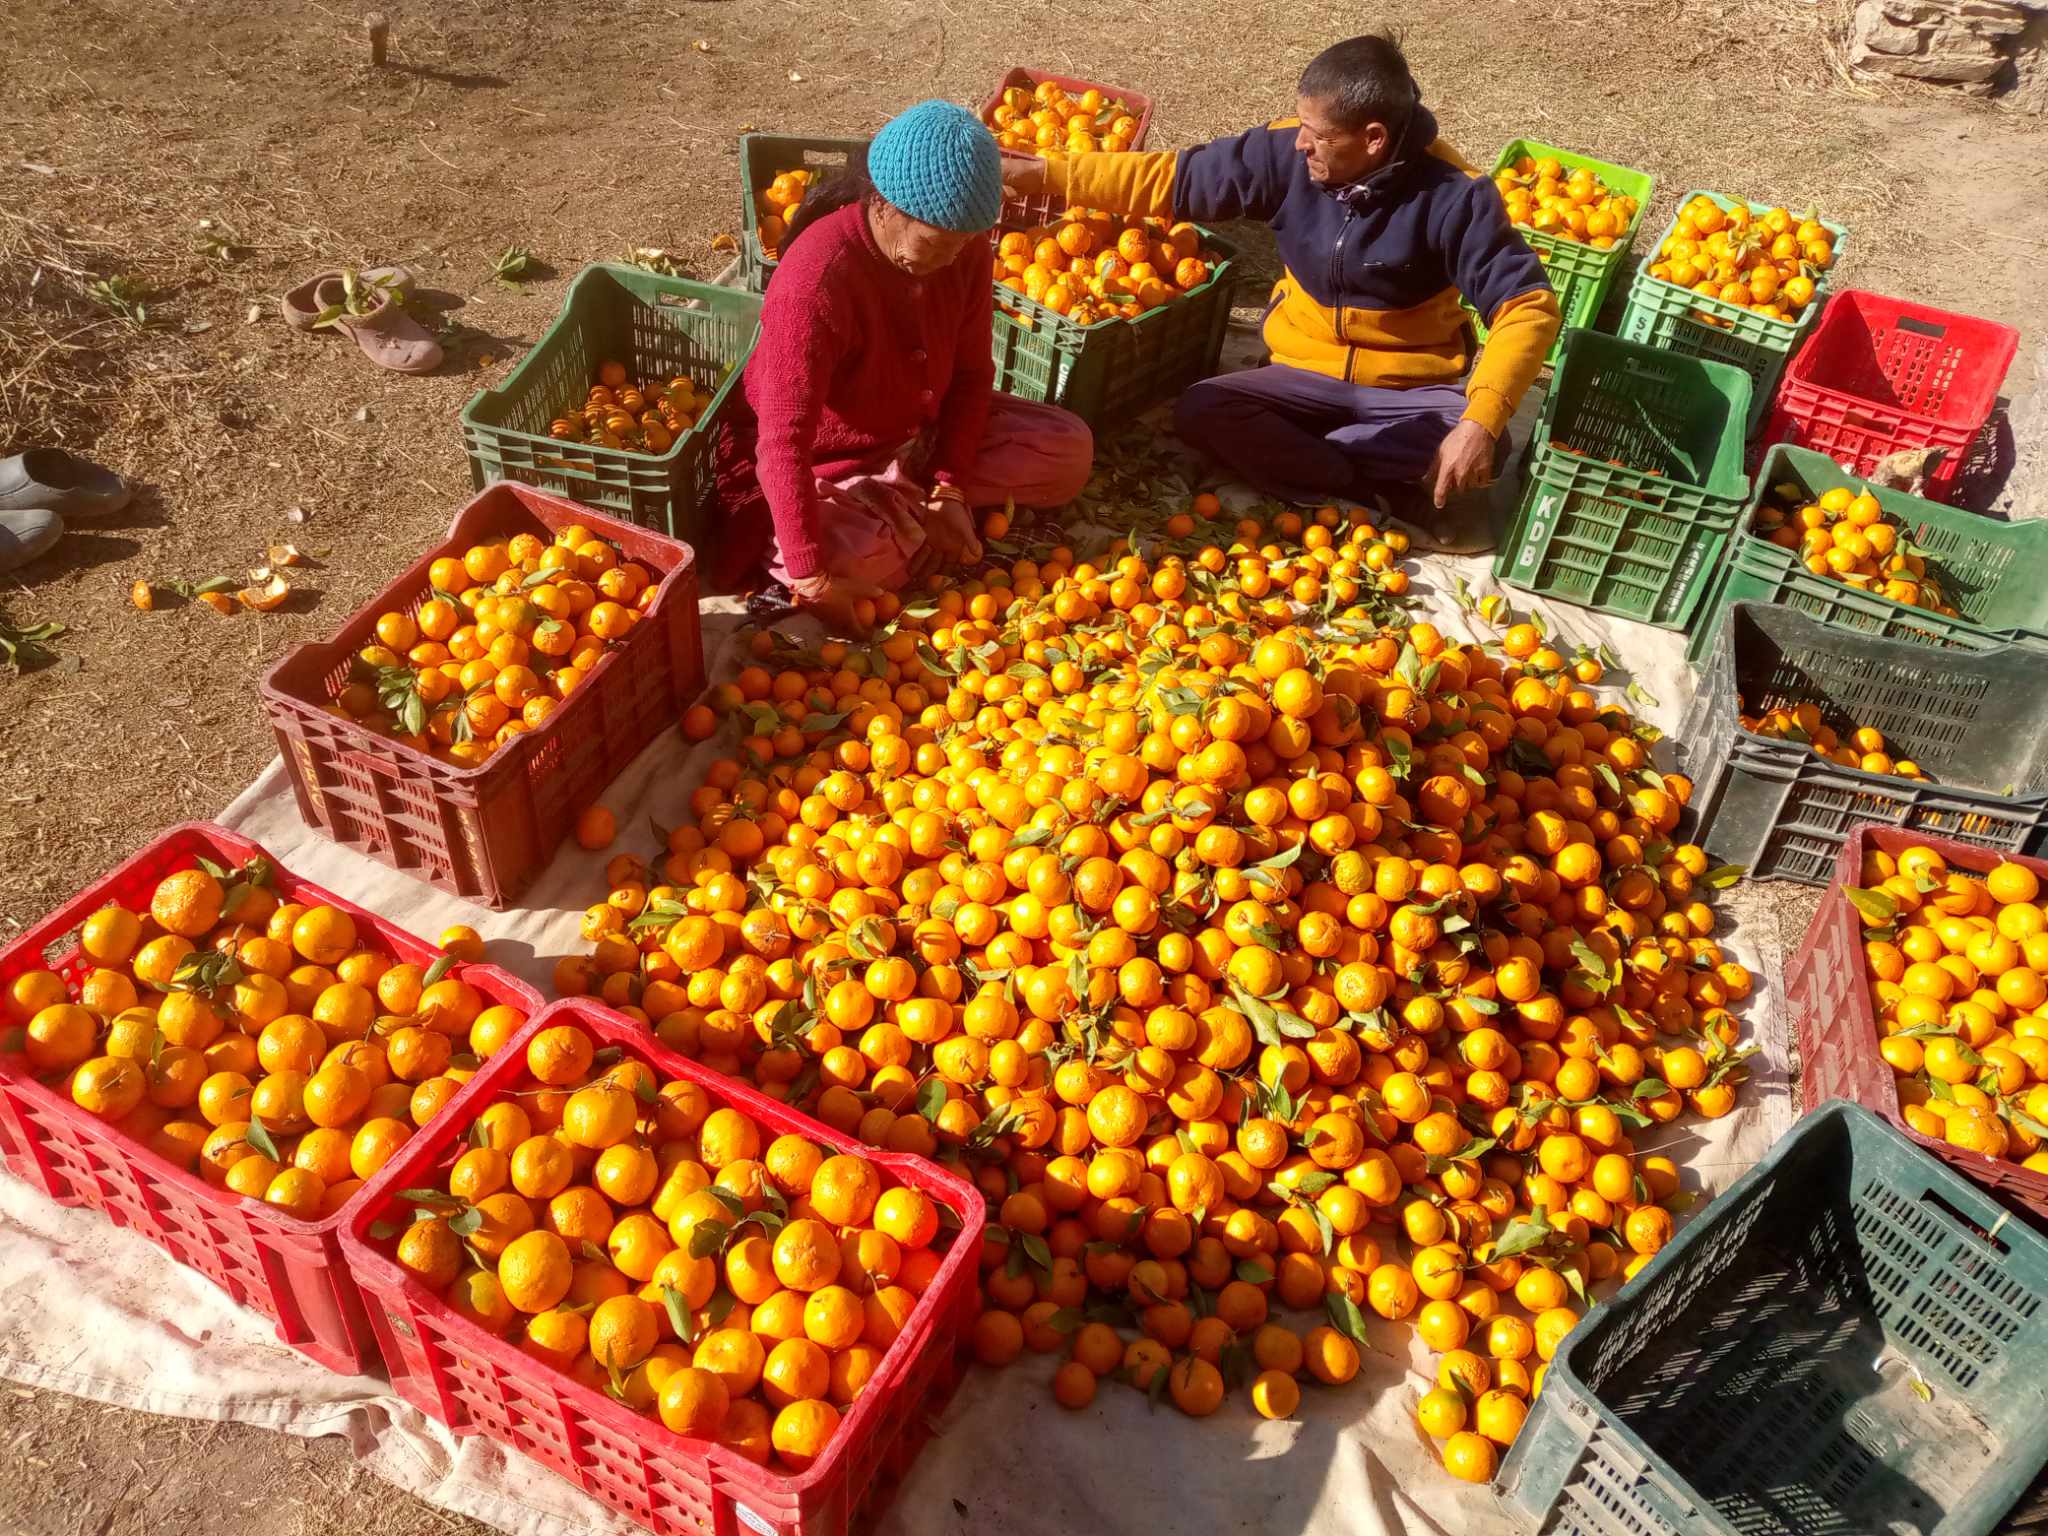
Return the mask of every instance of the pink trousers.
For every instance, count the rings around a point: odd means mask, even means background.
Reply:
[[[818,479],[819,538],[826,571],[834,576],[869,582],[882,587],[899,587],[907,580],[909,563],[925,540],[926,492],[906,461],[919,445],[911,445],[881,461],[832,480]],[[1093,440],[1089,426],[1064,409],[996,394],[992,401],[975,470],[962,488],[973,507],[1002,506],[1007,500],[1032,509],[1057,506],[1073,499],[1084,488],[1092,468]],[[769,571],[779,581],[790,581],[778,546],[770,550]]]

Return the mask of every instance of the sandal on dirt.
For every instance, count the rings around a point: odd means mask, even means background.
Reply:
[[[120,476],[88,460],[57,448],[36,448],[0,461],[0,511],[48,510],[77,520],[118,511],[128,503],[133,491]]]
[[[409,374],[425,374],[433,371],[442,361],[443,349],[419,323],[406,313],[400,302],[387,292],[373,289],[374,302],[366,314],[340,313],[332,322],[335,327],[348,333],[372,362],[391,371]],[[345,296],[341,280],[331,279],[317,287],[314,297],[324,310],[342,306]]]
[[[281,301],[283,316],[289,326],[297,331],[312,332],[317,328],[323,305],[316,296],[322,285],[329,282],[339,283],[342,277],[342,269],[331,269],[316,274],[287,292]],[[416,279],[409,269],[400,265],[367,268],[358,274],[361,282],[395,291],[403,296],[408,294]]]

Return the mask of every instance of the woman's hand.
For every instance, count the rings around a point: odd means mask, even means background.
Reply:
[[[861,621],[856,614],[856,604],[864,600],[870,603],[882,594],[882,589],[869,582],[843,577],[831,577],[817,590],[809,594],[798,592],[793,594],[800,609],[818,618],[829,632],[841,636],[864,636],[872,626]]]
[[[949,485],[940,485],[929,497],[925,540],[910,562],[909,573],[912,579],[921,579],[935,569],[979,562],[983,552],[964,493]]]

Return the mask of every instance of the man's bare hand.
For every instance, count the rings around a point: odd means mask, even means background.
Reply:
[[[1004,151],[1001,158],[1002,174],[1005,191],[1017,198],[1026,198],[1038,195],[1045,190],[1046,165],[1044,160],[1036,156],[1019,155]]]
[[[1476,421],[1465,420],[1458,423],[1441,443],[1424,477],[1424,484],[1430,489],[1435,507],[1442,509],[1451,495],[1486,485],[1492,482],[1495,438]]]
[[[800,609],[817,617],[829,632],[836,635],[858,637],[866,634],[869,626],[860,622],[855,613],[855,605],[862,600],[871,601],[881,595],[882,589],[869,582],[834,576],[823,591],[812,597],[798,597]]]

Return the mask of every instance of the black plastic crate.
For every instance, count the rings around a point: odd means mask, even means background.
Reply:
[[[2048,764],[2040,722],[2048,718],[2048,667],[2040,650],[2015,644],[1982,651],[1945,650],[1842,629],[1788,608],[1742,602],[1730,608],[1676,740],[1679,765],[1694,780],[1692,837],[1758,878],[1777,876],[1825,886],[1850,827],[1867,822],[1911,828],[2006,852],[2029,851],[2048,822]],[[1740,716],[1809,703],[1841,734],[1865,725],[1883,732],[1891,756],[1913,760],[1934,782],[1923,782],[1842,767],[1797,741],[1765,737],[1741,728]]]
[[[1501,1501],[1544,1536],[1971,1536],[2040,1531],[2048,1513],[2037,1478],[2048,1448],[2048,1240],[1862,1107],[1835,1100],[1808,1115],[1563,1342],[1500,1474]]]

